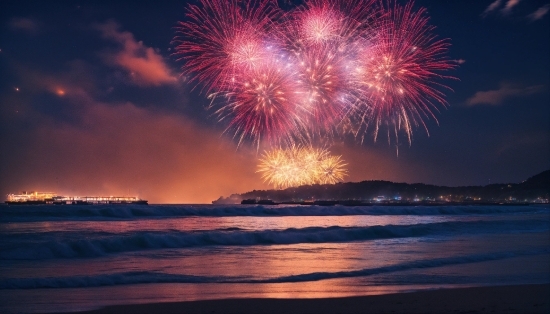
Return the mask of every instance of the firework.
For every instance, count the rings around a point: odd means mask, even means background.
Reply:
[[[228,83],[232,81],[238,72],[255,67],[266,59],[263,42],[265,35],[272,27],[273,19],[276,19],[278,10],[271,1],[207,0],[201,0],[201,6],[189,5],[186,21],[179,23],[176,29],[178,34],[174,40],[178,60],[185,60],[184,73],[190,76],[192,80],[198,81],[205,85],[208,91],[226,88]]]
[[[277,188],[284,188],[309,184],[333,184],[340,181],[346,176],[347,172],[345,169],[346,164],[342,161],[340,156],[333,156],[325,149],[316,149],[311,147],[293,146],[291,148],[285,149],[276,149],[264,153],[260,161],[258,169],[265,181],[273,185]]]
[[[351,131],[362,138],[371,128],[376,139],[382,126],[396,134],[403,130],[410,143],[413,129],[421,125],[427,130],[425,119],[435,119],[435,112],[447,105],[442,89],[447,88],[439,81],[449,78],[440,73],[456,66],[446,56],[449,45],[447,40],[438,40],[429,24],[425,8],[414,12],[412,2],[400,7],[395,0],[306,0],[303,4],[287,12],[279,9],[275,0],[200,0],[200,5],[189,5],[185,22],[180,22],[177,28],[176,55],[185,62],[183,73],[190,77],[190,81],[203,86],[212,102],[220,121],[224,121],[240,143],[249,140],[257,144],[286,145],[311,141],[315,134],[336,135]]]
[[[239,143],[248,136],[259,144],[265,136],[267,141],[272,143],[286,139],[292,139],[303,124],[303,108],[297,99],[298,95],[294,85],[293,72],[288,70],[281,62],[271,62],[239,74],[233,83],[232,90],[224,94],[227,103],[217,111],[221,120],[226,119],[230,120],[228,129],[235,129],[235,135],[239,137]]]
[[[421,125],[427,130],[424,118],[435,118],[434,111],[438,110],[437,104],[446,105],[444,95],[438,88],[446,86],[437,83],[437,79],[448,78],[437,73],[441,71],[452,69],[455,65],[445,57],[449,44],[446,40],[439,40],[431,33],[435,27],[429,26],[424,8],[414,13],[411,2],[403,7],[396,4],[391,8],[386,8],[387,12],[378,20],[376,37],[362,54],[362,58],[358,60],[359,67],[355,70],[359,81],[363,88],[364,106],[360,106],[358,112],[354,113],[363,126],[374,125],[374,138],[376,139],[381,126],[386,126],[397,134],[400,129],[406,133],[410,144],[413,127]]]
[[[373,0],[336,0],[332,1],[318,0],[309,0],[295,10],[286,15],[286,19],[281,25],[278,34],[278,41],[289,53],[292,62],[297,69],[297,92],[301,93],[301,102],[306,110],[305,120],[307,120],[309,133],[322,133],[327,136],[333,134],[346,118],[347,114],[357,100],[356,86],[354,82],[354,77],[350,75],[352,67],[356,67],[357,41],[364,37],[370,36],[367,30],[374,11]]]
[[[297,57],[297,61],[299,68],[297,85],[300,89],[301,97],[300,101],[309,114],[311,129],[318,128],[324,130],[331,130],[342,119],[345,108],[347,96],[349,92],[348,80],[345,71],[345,61],[341,52],[335,51],[327,46],[323,46],[316,49],[310,49],[305,51]]]
[[[329,44],[332,46],[337,46],[346,45],[364,35],[365,31],[369,29],[373,17],[377,11],[377,7],[373,5],[374,0],[334,0],[330,1],[322,0],[309,0],[294,10],[285,15],[286,19],[281,25],[280,35],[285,39],[287,43],[291,43],[289,49],[298,48],[296,51],[300,52],[320,44]]]
[[[298,15],[300,35],[306,42],[315,43],[322,43],[340,38],[344,27],[345,16],[340,12],[331,7],[329,3],[313,3],[306,3],[307,7],[302,10]]]
[[[319,163],[317,170],[316,177],[319,183],[324,184],[332,184],[341,181],[348,172],[343,168],[347,165],[342,161],[340,156],[330,156]]]
[[[300,165],[295,161],[295,157],[292,152],[277,149],[270,152],[265,152],[258,167],[258,172],[260,172],[265,181],[273,185],[277,188],[282,188],[301,185],[308,181],[305,171],[300,171]]]

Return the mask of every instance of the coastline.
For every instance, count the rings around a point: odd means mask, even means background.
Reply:
[[[270,299],[264,298],[207,300],[161,303],[119,305],[109,306],[100,309],[75,313],[86,314],[131,313],[279,313],[447,313],[546,313],[550,312],[550,284],[532,284],[528,285],[496,286],[427,290],[405,293],[352,297],[309,299]]]

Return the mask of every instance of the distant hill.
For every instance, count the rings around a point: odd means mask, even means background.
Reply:
[[[541,186],[545,186],[548,188],[550,185],[550,170],[547,170],[529,178],[523,182],[522,181],[523,186],[534,186],[532,187]]]
[[[241,194],[234,194],[228,197],[221,197],[212,203],[223,204],[236,204],[245,199],[268,199],[278,202],[321,200],[350,200],[371,201],[375,198],[410,200],[454,201],[461,202],[470,200],[483,201],[525,201],[534,202],[550,198],[550,170],[546,170],[520,183],[494,184],[483,186],[473,186],[451,187],[431,185],[419,183],[411,184],[377,180],[371,181],[354,182],[319,185],[307,185],[279,190],[255,190]]]

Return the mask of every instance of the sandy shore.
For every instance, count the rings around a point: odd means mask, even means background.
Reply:
[[[542,285],[525,285],[447,289],[396,294],[338,298],[312,299],[234,299],[165,303],[111,306],[101,309],[83,313],[196,313],[550,313],[550,284]]]

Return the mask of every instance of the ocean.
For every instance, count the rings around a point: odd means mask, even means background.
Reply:
[[[550,204],[524,206],[320,206],[188,205],[128,205],[0,206],[0,313],[81,311],[111,305],[230,298],[313,298],[379,294],[443,288],[541,283],[550,283]]]

